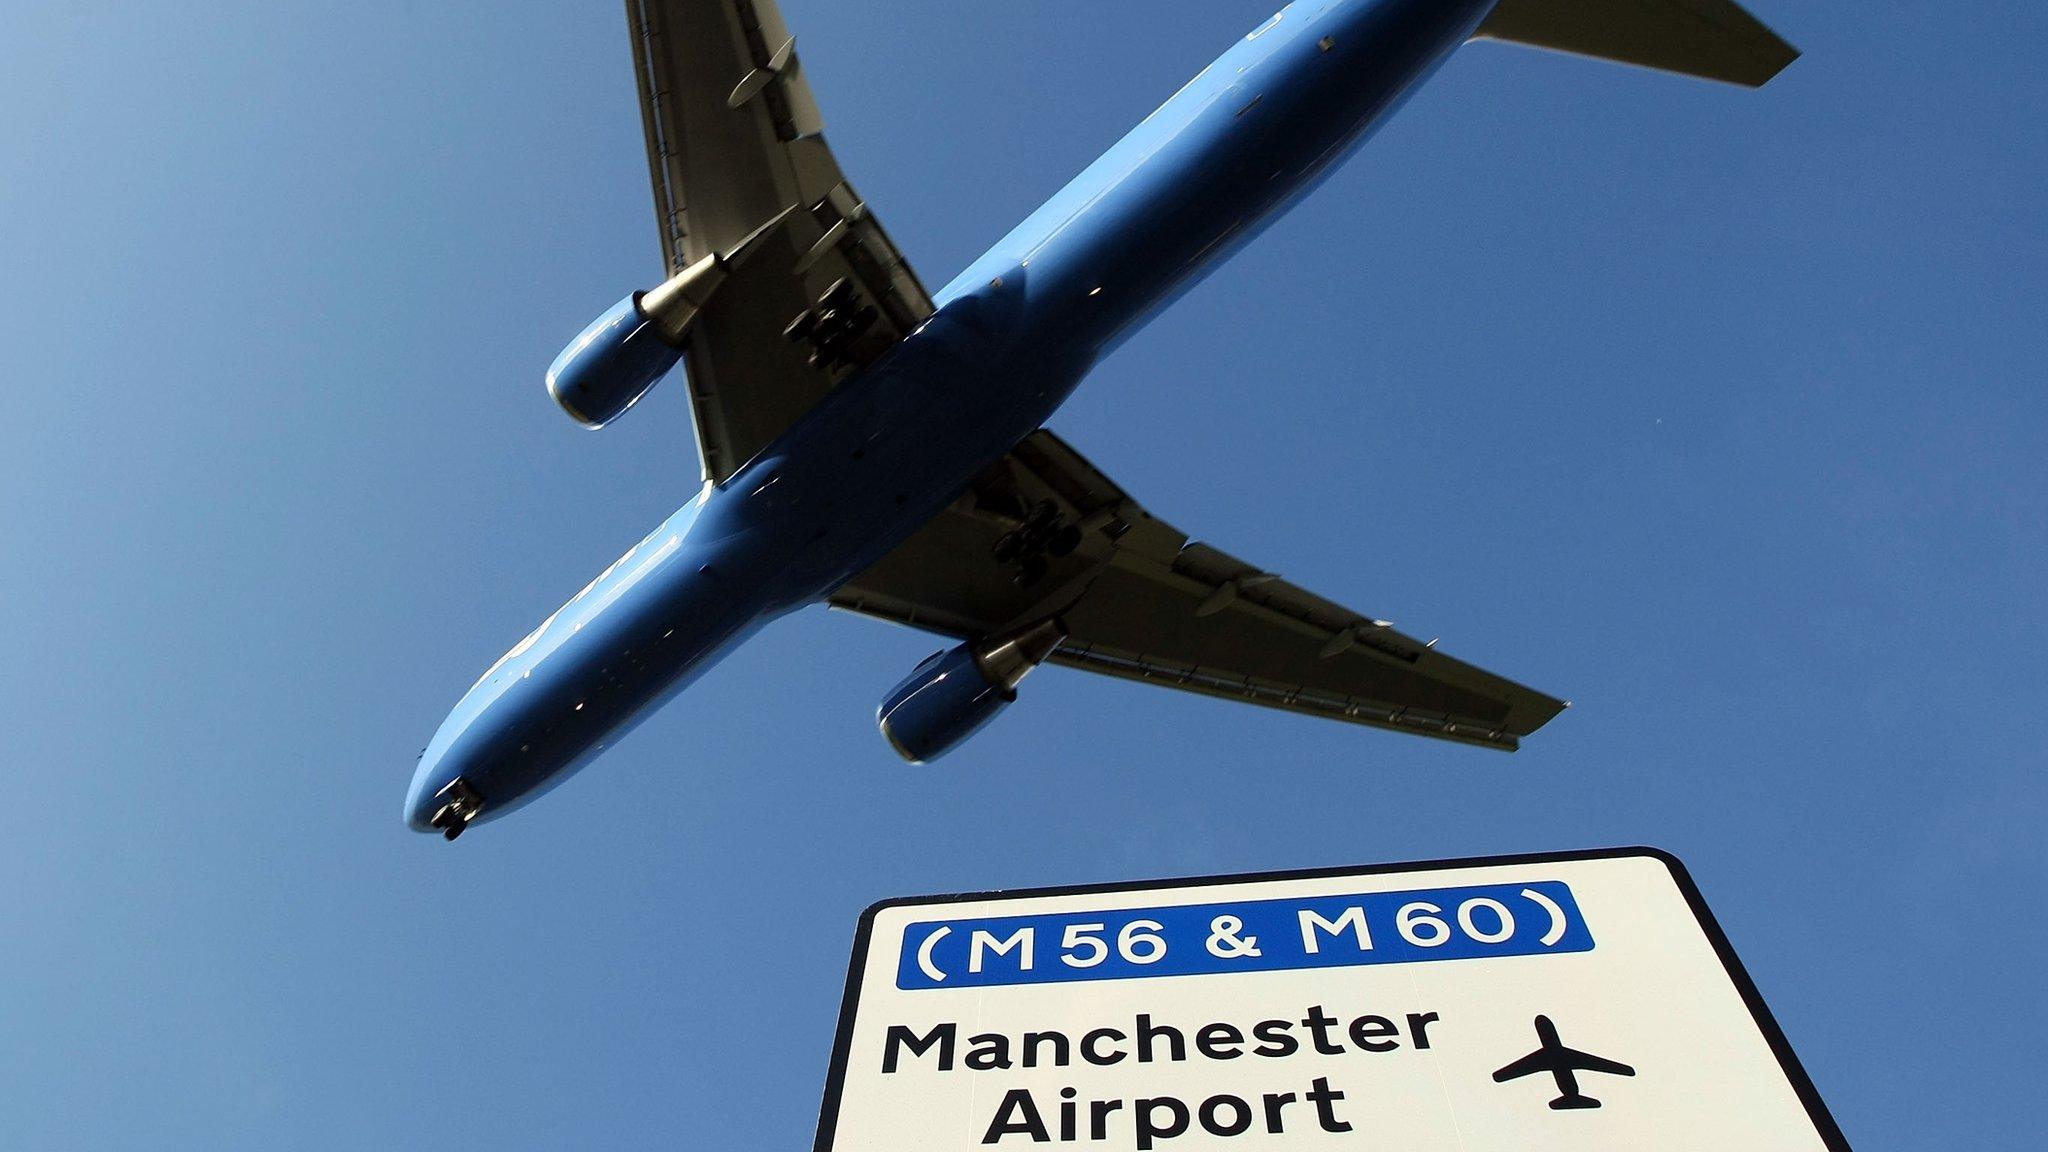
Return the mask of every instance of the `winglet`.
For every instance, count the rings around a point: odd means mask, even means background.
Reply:
[[[1475,39],[1491,39],[1599,58],[1755,88],[1766,85],[1799,57],[1799,51],[1732,0],[1503,0],[1475,34]]]

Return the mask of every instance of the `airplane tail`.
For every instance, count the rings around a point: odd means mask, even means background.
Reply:
[[[1762,87],[1800,56],[1797,50],[1732,0],[1502,0],[1474,36],[1621,62],[1751,87]]]
[[[1549,1106],[1550,1110],[1585,1110],[1598,1109],[1603,1106],[1599,1100],[1579,1094],[1574,1094],[1558,1098],[1550,1102]]]

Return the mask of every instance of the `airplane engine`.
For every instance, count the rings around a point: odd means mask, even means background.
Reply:
[[[1010,637],[994,641],[965,644],[931,656],[891,692],[878,709],[877,718],[881,732],[901,757],[912,764],[932,763],[964,742],[1017,698],[1016,686],[1064,640],[1065,631],[1056,621],[1047,621]]]
[[[652,291],[635,294],[619,302],[585,329],[557,358],[546,375],[547,388],[554,399],[572,418],[592,429],[605,427],[645,396],[678,362],[691,327],[712,293],[729,274],[725,261],[709,256]]]

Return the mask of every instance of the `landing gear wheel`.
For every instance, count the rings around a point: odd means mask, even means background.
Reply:
[[[785,339],[809,346],[808,364],[832,371],[855,364],[855,347],[880,318],[875,309],[862,303],[858,290],[845,278],[833,284],[814,307],[799,314],[784,330]]]
[[[436,799],[444,802],[435,810],[428,827],[440,831],[446,840],[453,842],[484,809],[485,801],[464,779],[456,778],[436,794]]]
[[[445,839],[450,842],[454,841],[467,829],[467,823],[461,811],[454,805],[448,805],[437,811],[430,825],[440,830]]]

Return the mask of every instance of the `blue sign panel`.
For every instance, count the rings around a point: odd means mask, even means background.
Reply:
[[[1560,881],[1486,886],[916,923],[905,931],[896,982],[902,990],[961,988],[1322,968],[1585,952],[1596,946],[1569,887]]]

